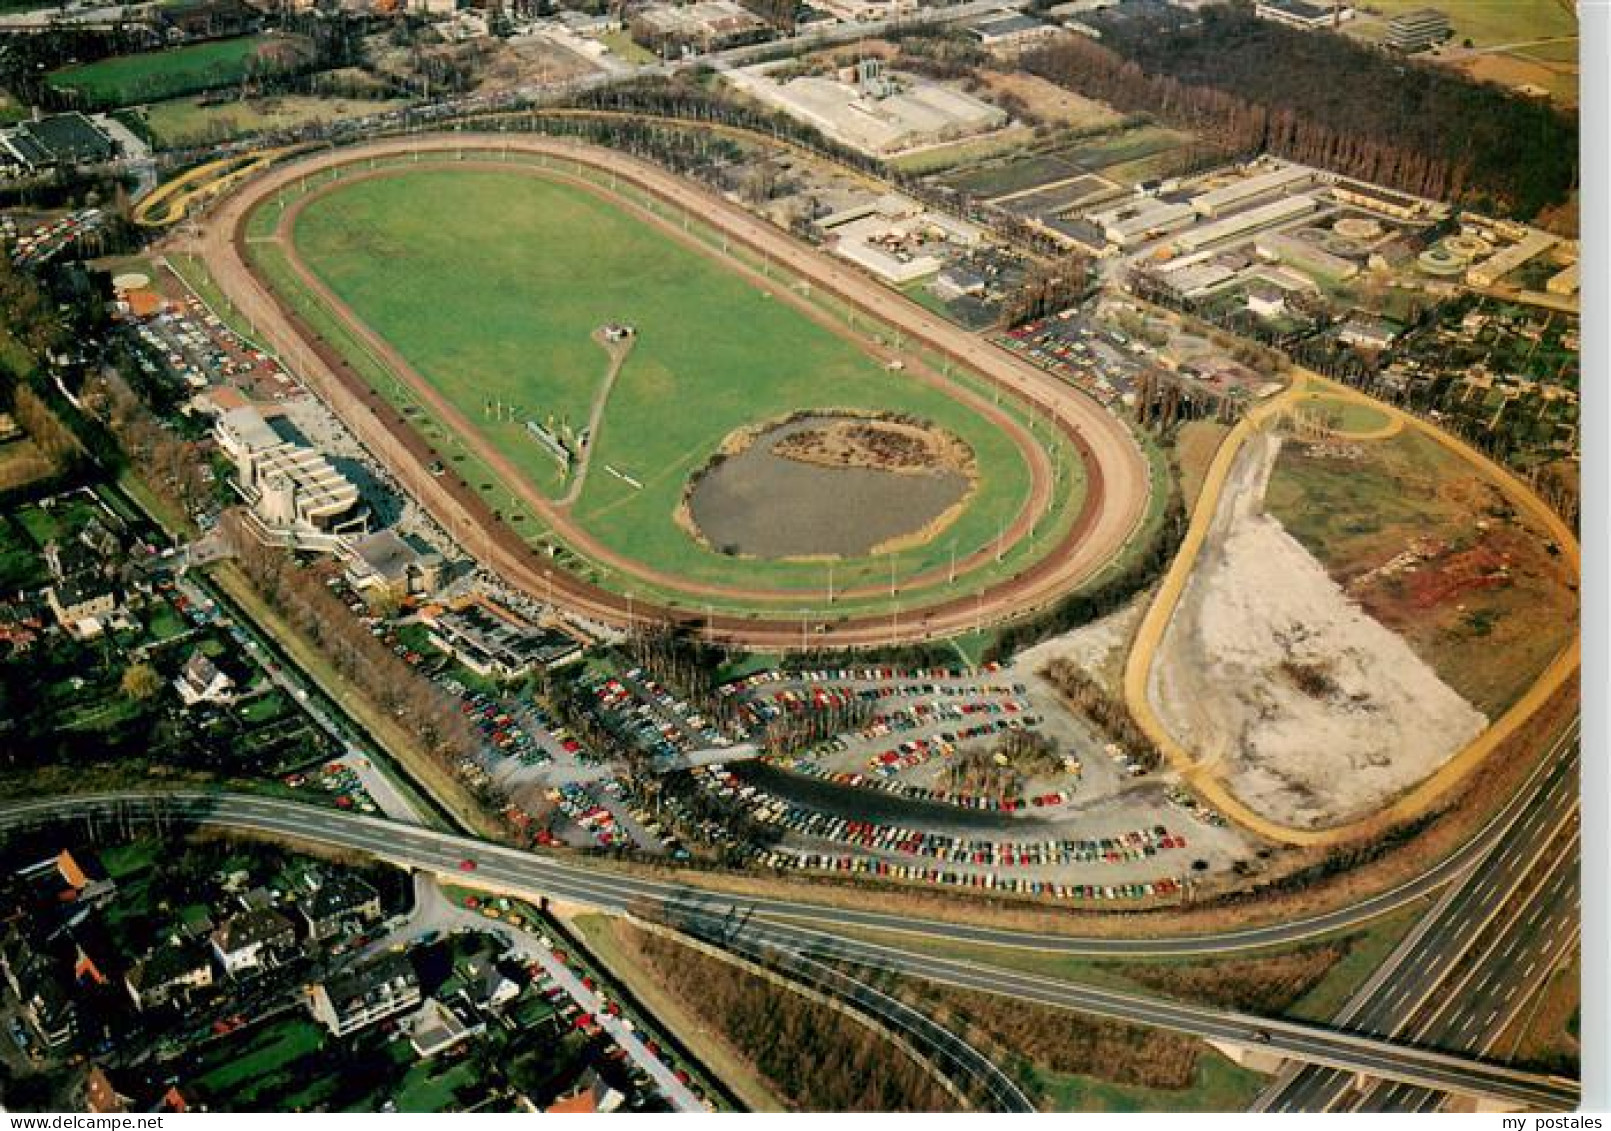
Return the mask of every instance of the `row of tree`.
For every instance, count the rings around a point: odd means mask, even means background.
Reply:
[[[356,619],[325,583],[325,571],[307,567],[283,550],[266,545],[253,534],[241,512],[233,510],[224,514],[219,527],[233,555],[255,589],[296,631],[310,641],[342,676],[363,690],[377,708],[414,736],[423,750],[450,773],[458,774],[460,763],[479,754],[479,739],[449,695],[406,663]],[[501,798],[483,798],[501,803]]]

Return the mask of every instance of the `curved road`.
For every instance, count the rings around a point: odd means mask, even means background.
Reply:
[[[845,959],[904,975],[1121,1020],[1165,1027],[1211,1040],[1418,1086],[1554,1110],[1573,1107],[1578,1096],[1575,1083],[1427,1050],[1401,1047],[1381,1039],[1304,1024],[1256,1017],[900,950],[793,924],[793,918],[807,918],[818,927],[887,926],[890,919],[941,942],[963,942],[991,935],[1001,945],[1014,945],[1016,933],[773,901],[733,902],[721,896],[675,884],[608,873],[458,836],[281,800],[240,795],[178,792],[167,794],[108,794],[13,802],[0,807],[0,829],[76,819],[189,820],[304,840],[363,853],[404,867],[438,873],[462,883],[527,898],[550,897],[618,913],[646,903],[707,916],[742,915],[747,905],[759,914],[783,914],[777,919],[749,920],[741,929],[750,938],[801,954]],[[1104,953],[1144,954],[1160,944],[1139,940],[1102,940]],[[1229,947],[1197,938],[1195,953]],[[1089,945],[1093,940],[1061,939],[1063,943]],[[1293,927],[1267,929],[1273,936]]]
[[[1051,553],[1018,576],[987,591],[942,600],[899,616],[870,616],[834,623],[812,645],[860,646],[919,641],[966,631],[1045,606],[1095,573],[1127,543],[1144,515],[1151,485],[1147,461],[1125,425],[1088,397],[881,286],[702,189],[651,165],[605,148],[534,136],[458,134],[414,137],[367,143],[278,166],[226,197],[203,227],[198,249],[220,289],[271,345],[312,383],[377,457],[382,458],[447,529],[460,533],[467,549],[537,599],[553,598],[583,615],[619,626],[640,618],[689,617],[688,610],[658,609],[582,582],[550,566],[505,527],[494,536],[485,503],[453,493],[448,477],[434,478],[426,469],[434,458],[419,437],[399,435],[356,388],[340,357],[312,336],[257,279],[245,260],[241,227],[248,212],[260,199],[312,173],[357,161],[412,152],[507,151],[556,157],[604,169],[684,214],[695,215],[812,286],[826,290],[912,340],[985,378],[1058,424],[1080,449],[1087,465],[1089,499],[1066,553]],[[707,635],[726,642],[775,649],[801,645],[801,619],[756,619],[718,614],[708,622]]]

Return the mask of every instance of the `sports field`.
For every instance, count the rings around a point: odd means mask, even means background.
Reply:
[[[600,545],[645,567],[689,582],[815,595],[826,583],[826,564],[732,558],[702,546],[673,520],[687,480],[734,430],[804,409],[880,410],[911,414],[956,434],[974,451],[979,481],[967,507],[938,538],[894,556],[897,579],[937,569],[991,544],[1027,504],[1032,470],[1018,444],[981,412],[939,388],[882,368],[848,327],[816,320],[780,296],[590,189],[524,171],[437,165],[388,167],[369,177],[356,167],[344,180],[301,201],[297,188],[261,204],[247,226],[250,254],[260,273],[329,339],[342,345],[360,371],[431,436],[434,422],[312,296],[295,260],[450,403],[475,432],[456,469],[473,482],[494,475],[476,457],[488,445],[553,501],[566,493],[557,464],[527,432],[526,420],[577,430],[586,424],[610,361],[592,334],[607,322],[626,322],[637,330],[636,341],[609,394],[593,442],[589,475],[566,517]],[[1079,508],[1083,493],[1078,459],[1071,448],[1057,452],[1063,486],[1034,543],[1012,546],[979,567],[966,585],[1007,576],[1052,545]],[[888,585],[892,559],[886,556],[837,563],[837,590]],[[543,527],[528,511],[520,531],[529,538]],[[840,601],[843,611],[879,606],[870,594],[864,602]],[[1001,409],[1022,424],[1029,419],[1009,401]]]
[[[170,50],[117,56],[57,70],[49,78],[50,85],[58,90],[77,92],[93,106],[116,106],[155,101],[238,83],[243,77],[259,71],[285,69],[302,56],[301,41],[278,35],[257,35],[208,42]]]

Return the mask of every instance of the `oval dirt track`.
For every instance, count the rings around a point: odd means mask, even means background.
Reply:
[[[281,165],[235,189],[203,222],[196,249],[222,292],[403,484],[481,563],[540,600],[550,599],[584,617],[618,626],[651,618],[697,622],[711,639],[757,648],[863,646],[924,641],[1023,615],[1046,605],[1090,577],[1122,549],[1145,513],[1151,481],[1147,461],[1125,425],[1095,401],[700,188],[652,165],[608,149],[541,136],[458,134],[418,136],[366,143]],[[482,154],[504,151],[557,158],[604,170],[733,238],[780,266],[990,381],[1055,421],[1082,454],[1087,481],[1082,511],[1061,542],[1019,575],[981,591],[948,597],[892,615],[863,616],[833,621],[819,634],[798,614],[705,617],[696,608],[659,606],[619,594],[568,575],[522,541],[471,488],[452,475],[434,477],[427,469],[438,457],[419,434],[375,394],[342,358],[256,277],[245,252],[244,220],[258,202],[311,173],[374,158],[415,152],[444,157],[461,151]],[[1033,496],[1008,532],[1024,537],[1039,508]],[[522,501],[543,503],[538,512],[553,522],[555,504],[533,488]],[[1050,489],[1043,456],[1031,464],[1042,500]],[[575,539],[572,524],[554,521],[561,535],[588,552],[590,538]],[[675,231],[665,218],[644,210],[639,214]]]

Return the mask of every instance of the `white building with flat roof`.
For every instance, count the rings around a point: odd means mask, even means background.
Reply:
[[[767,73],[772,64],[726,72],[726,78],[741,90],[764,103],[814,127],[832,139],[868,155],[881,158],[1002,128],[1010,121],[1005,111],[960,90],[914,76],[881,74],[873,81],[852,83],[835,76],[807,75],[779,83]]]
[[[246,405],[224,413],[215,424],[214,431],[220,447],[236,466],[236,488],[248,504],[262,531],[277,542],[305,549],[332,550],[338,548],[337,535],[365,533],[369,518],[356,485],[332,465],[322,453],[281,436],[256,408]]]

